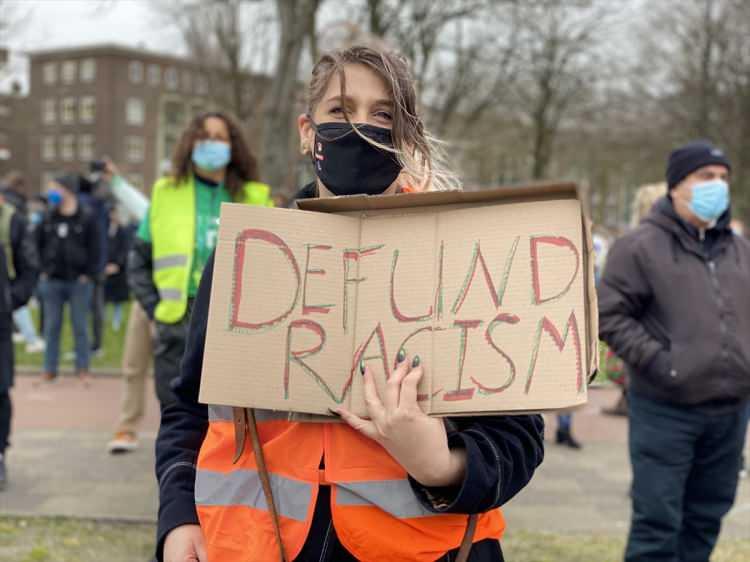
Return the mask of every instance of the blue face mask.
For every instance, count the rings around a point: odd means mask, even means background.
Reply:
[[[208,140],[196,142],[192,152],[192,160],[195,165],[202,169],[209,171],[214,171],[226,167],[229,163],[231,159],[231,146],[227,143],[222,141]]]
[[[55,207],[61,204],[63,199],[62,194],[59,190],[55,189],[51,189],[47,191],[47,200],[50,206]]]
[[[717,179],[698,183],[693,186],[692,191],[692,197],[689,206],[690,210],[700,219],[705,222],[712,222],[719,218],[729,207],[729,186],[725,181]]]
[[[29,220],[32,225],[37,225],[41,223],[43,218],[43,213],[40,211],[36,211],[29,214]]]

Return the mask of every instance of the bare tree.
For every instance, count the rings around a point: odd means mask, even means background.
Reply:
[[[750,210],[750,156],[750,52],[747,47],[747,31],[750,27],[750,4],[741,0],[664,0],[640,30],[644,40],[632,90],[655,108],[651,120],[659,123],[659,135],[669,142],[658,151],[663,156],[671,146],[698,138],[707,138],[722,145],[729,154],[733,163],[732,195],[734,211],[742,213]],[[663,26],[664,16],[669,16],[671,25]]]
[[[263,108],[264,116],[263,127],[262,166],[266,181],[286,194],[290,194],[295,187],[296,179],[295,163],[296,159],[293,138],[294,111],[299,105],[298,73],[305,43],[310,29],[321,0],[275,0],[279,26],[277,67]]]
[[[532,132],[530,177],[537,179],[545,177],[552,158],[555,139],[562,123],[574,104],[580,104],[586,100],[599,77],[598,71],[602,68],[597,52],[603,38],[604,28],[612,11],[611,5],[593,0],[572,3],[562,0],[546,0],[523,5],[519,8],[522,33],[520,55],[523,72],[515,85],[516,95],[514,105],[528,122]]]
[[[163,22],[173,25],[179,30],[190,57],[198,63],[212,85],[210,93],[214,104],[233,113],[237,118],[246,123],[256,115],[267,81],[262,78],[270,72],[269,61],[273,61],[272,50],[275,19],[272,5],[268,2],[249,0],[179,0],[175,2],[161,2],[154,4]]]

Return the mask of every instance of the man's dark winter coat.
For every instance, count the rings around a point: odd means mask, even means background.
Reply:
[[[635,230],[618,240],[611,249],[599,290],[600,336],[626,364],[631,375],[631,391],[649,398],[684,405],[736,405],[750,396],[750,243],[729,229],[730,213],[725,213],[713,228],[702,232],[681,219],[675,211],[670,198],[666,197],[656,203],[651,213]]]

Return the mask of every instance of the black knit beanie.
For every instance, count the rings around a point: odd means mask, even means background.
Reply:
[[[670,154],[667,166],[666,175],[668,189],[671,190],[687,176],[696,170],[704,166],[711,165],[722,165],[731,170],[730,163],[722,150],[716,147],[708,141],[701,140],[689,143],[674,150]]]

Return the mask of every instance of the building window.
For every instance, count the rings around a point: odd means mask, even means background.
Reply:
[[[75,156],[75,135],[64,135],[61,140],[61,159],[65,161],[70,161],[74,160]]]
[[[138,136],[129,136],[125,138],[126,150],[126,158],[128,162],[135,163],[139,163],[143,161],[144,157],[144,145],[143,138]]]
[[[79,116],[80,122],[85,123],[92,123],[95,121],[96,99],[92,96],[85,96],[80,99],[79,110]]]
[[[76,61],[63,61],[62,66],[61,75],[63,83],[67,84],[71,84],[75,82],[77,67]]]
[[[208,81],[205,75],[199,74],[196,78],[196,93],[199,95],[206,95],[208,92]]]
[[[165,72],[165,79],[166,85],[168,89],[173,90],[177,89],[178,83],[178,74],[176,69],[170,66]]]
[[[145,112],[143,100],[139,98],[131,97],[126,100],[126,121],[128,125],[143,125],[145,117]]]
[[[148,67],[148,82],[150,86],[159,86],[161,79],[161,70],[159,65],[155,64],[150,64]]]
[[[42,117],[43,123],[48,124],[54,124],[56,120],[56,99],[45,99],[42,103]]]
[[[46,84],[55,84],[57,80],[57,65],[53,62],[45,63],[43,67],[43,82]]]
[[[61,117],[61,122],[64,124],[71,124],[75,122],[76,103],[76,99],[72,97],[67,97],[62,100]]]
[[[94,159],[94,136],[90,134],[85,134],[78,137],[78,156],[80,161],[88,162]]]
[[[174,99],[167,99],[162,102],[160,118],[161,124],[159,128],[158,149],[158,158],[168,159],[172,153],[186,123],[189,109],[185,103]]]
[[[140,84],[143,80],[143,75],[144,71],[143,68],[143,64],[139,61],[131,61],[129,65],[129,75],[131,83]]]
[[[192,79],[192,75],[189,71],[185,70],[182,74],[182,89],[188,94],[191,90],[193,80]]]
[[[84,59],[80,64],[80,80],[83,82],[93,82],[96,77],[96,61],[93,59]]]
[[[54,136],[46,136],[42,138],[41,152],[41,156],[42,160],[47,161],[54,161],[56,158],[56,140]]]

